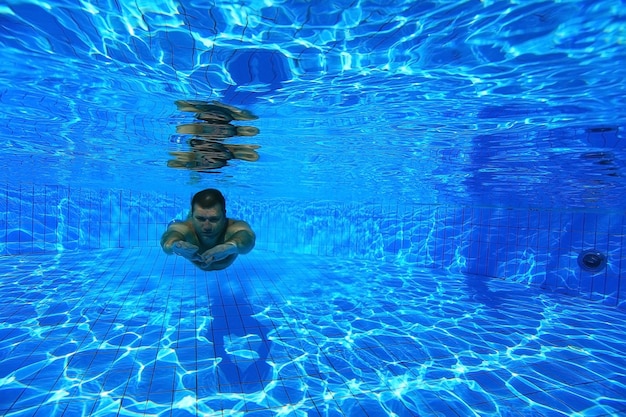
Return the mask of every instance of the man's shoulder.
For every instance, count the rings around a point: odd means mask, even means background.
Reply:
[[[246,222],[242,220],[229,218],[228,221],[228,225],[227,227],[229,232],[235,232],[241,230],[247,230],[251,231],[250,225]]]
[[[182,233],[186,233],[192,230],[192,225],[190,221],[188,220],[184,220],[186,221],[175,221],[169,224],[168,229],[168,231],[176,231]]]

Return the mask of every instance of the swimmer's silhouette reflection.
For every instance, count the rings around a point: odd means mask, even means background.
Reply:
[[[230,159],[238,159],[250,161],[254,161],[258,160],[259,156],[255,149],[260,147],[257,145],[228,145],[214,141],[207,141],[195,138],[188,141],[191,148],[191,152],[169,152],[175,159],[168,161],[168,166],[174,168],[183,168],[199,172],[208,172],[225,166]]]
[[[473,300],[481,303],[488,307],[496,309],[504,302],[504,300],[499,292],[493,291],[489,288],[488,283],[492,278],[477,276],[469,274],[465,276],[465,283],[467,287],[467,295]]]
[[[227,105],[216,101],[208,102],[196,100],[178,100],[175,103],[179,111],[192,112],[196,113],[196,118],[214,123],[228,123],[233,120],[247,121],[259,119],[258,117],[249,111],[244,109],[240,109],[236,107]]]
[[[196,113],[196,118],[200,122],[178,125],[176,133],[194,135],[188,142],[191,148],[189,152],[169,152],[175,159],[168,161],[168,166],[174,168],[181,168],[201,172],[209,172],[224,167],[231,159],[239,159],[249,161],[255,161],[260,158],[256,150],[261,146],[244,144],[232,145],[223,143],[224,139],[236,136],[256,136],[260,131],[254,126],[239,126],[231,124],[232,120],[243,121],[256,120],[258,117],[249,111],[226,105],[218,102],[188,101],[179,100],[175,102],[179,110]]]
[[[254,317],[254,313],[248,301],[235,296],[234,302],[223,302],[211,306],[211,314],[213,318],[207,338],[213,341],[216,358],[222,359],[216,367],[216,390],[222,392],[242,392],[249,393],[261,391],[264,383],[271,379],[271,367],[267,361],[270,345],[268,338],[269,329],[265,327]]]

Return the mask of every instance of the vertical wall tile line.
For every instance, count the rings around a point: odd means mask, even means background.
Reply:
[[[43,220],[42,218],[43,226],[43,244],[44,252],[46,251],[48,246],[47,243],[47,233],[48,205],[47,190],[47,186],[43,185],[43,203],[44,207],[43,212]]]
[[[439,243],[440,249],[439,254],[440,252],[439,260],[440,258],[440,263],[439,267],[446,267],[446,248],[447,240],[446,236],[447,232],[447,206],[441,206],[438,214],[444,211],[443,215],[439,215],[438,224],[442,224],[442,231],[441,238]],[[439,240],[440,239],[436,239],[435,241],[436,245]],[[437,253],[437,251],[433,251],[433,253]]]
[[[144,206],[143,208],[142,206],[142,210],[139,211],[140,215],[146,215],[147,213],[147,218],[145,218],[145,227],[146,225],[144,239],[146,245],[150,240],[150,218],[152,218],[152,206],[150,206],[146,211]],[[145,193],[143,191],[141,194],[141,200],[139,201],[148,201]]]
[[[472,206],[467,208],[467,212],[468,214],[467,219],[469,226],[469,230],[467,234],[468,238],[468,263],[470,266],[470,272],[473,274],[478,274],[478,266],[476,260],[476,256],[475,251],[476,243],[475,236],[477,232],[480,228],[476,217],[475,208]]]
[[[63,226],[65,230],[63,232],[64,240],[63,245],[64,243],[64,247],[67,247],[69,242],[69,235],[70,213],[70,203],[72,194],[72,190],[69,186],[67,189],[67,196],[65,200],[65,206],[67,207],[65,219]]]
[[[5,248],[8,243],[9,243],[9,239],[8,235],[9,227],[8,223],[9,215],[8,210],[9,212],[9,197],[10,199],[9,193],[8,184],[5,184],[6,189],[5,187],[4,212],[4,219],[5,229],[4,238],[4,242]]]
[[[511,225],[513,230],[512,233],[514,237],[513,242],[514,240],[512,251],[513,257],[514,258],[510,260],[513,262],[518,258],[519,254],[519,230],[520,214],[518,210],[512,210],[511,213],[512,217],[511,221]]]
[[[459,229],[459,238],[457,244],[459,245],[458,256],[461,257],[465,254],[463,252],[465,241],[465,236],[466,220],[465,211],[462,206],[459,213],[461,222]],[[453,256],[455,256],[457,252],[455,249],[453,252]],[[459,267],[462,267],[462,264],[458,263]]]
[[[359,222],[355,222],[352,224],[344,221],[343,223],[346,225],[347,237],[347,255],[348,257],[352,256],[356,253],[355,248],[351,245],[353,245],[353,234],[350,229]],[[349,203],[347,207],[350,213],[355,213],[355,207],[353,203]],[[342,254],[343,250],[339,253]],[[355,220],[357,219],[352,219]]]
[[[35,251],[35,205],[36,201],[35,198],[35,187],[32,183],[31,202],[31,243],[30,248],[32,253],[33,252]]]
[[[61,245],[65,248],[67,247],[68,239],[68,234],[67,230],[69,221],[69,200],[71,196],[71,187],[64,188],[58,185],[59,190],[58,209],[58,214],[59,218],[64,218],[64,221],[60,223],[60,227],[59,236],[61,236]],[[66,212],[65,207],[68,207]]]
[[[504,273],[502,278],[507,279],[508,270],[509,254],[511,250],[514,250],[510,242],[511,242],[510,236],[511,234],[512,210],[507,210],[506,231],[505,238],[505,242],[506,248],[505,246],[504,263]]]
[[[121,249],[122,245],[122,238],[121,234],[122,230],[122,200],[124,197],[122,190],[118,190],[118,198],[119,198],[117,206],[117,218],[115,222],[115,233],[117,236],[117,243],[116,247]]]
[[[137,223],[136,233],[135,231],[137,241],[140,246],[144,245],[147,240],[148,233],[147,230],[147,221],[145,221],[146,214],[143,205],[140,203],[138,203],[135,210]],[[136,196],[138,202],[145,201],[146,196],[145,196],[144,192],[139,191]]]
[[[624,281],[624,277],[621,276],[624,271],[624,245],[626,242],[624,242],[624,226],[618,232],[620,236],[619,255],[619,262],[617,280],[617,285],[616,304],[619,306],[623,300],[621,299],[622,291],[622,285]],[[621,225],[624,225],[624,221],[626,220],[626,216],[622,214],[621,219]]]
[[[555,276],[554,283],[554,288],[550,288],[554,290],[558,289],[558,285],[561,275],[561,257],[563,253],[562,244],[563,238],[559,235],[563,232],[562,217],[563,213],[559,211],[558,214],[558,232],[559,234],[557,242],[556,253],[556,265],[555,270],[552,274]]]
[[[87,248],[92,249],[93,249],[93,243],[92,228],[93,208],[92,204],[93,202],[93,197],[92,192],[91,190],[87,192],[88,203],[88,207],[89,213],[88,211],[87,228]]]
[[[483,238],[485,240],[484,245],[484,276],[490,276],[490,265],[493,261],[493,257],[491,252],[493,240],[493,230],[492,223],[494,219],[494,210],[491,208],[482,208],[481,211],[481,218],[484,214],[485,232]]]
[[[493,254],[491,261],[492,261],[492,267],[490,276],[497,277],[498,264],[500,248],[500,244],[503,218],[502,209],[498,208],[499,209],[491,209],[492,213],[492,217],[495,222],[496,227],[492,234],[490,241],[489,249],[489,253]]]
[[[562,271],[561,279],[557,283],[557,290],[560,288],[567,287],[567,281],[569,273],[570,262],[569,255],[571,248],[572,239],[571,220],[567,213],[560,212],[560,230],[565,231],[560,233],[566,233],[567,239],[564,245],[560,243],[560,247],[562,252],[562,257],[559,257],[559,271]],[[570,220],[570,223],[567,221]]]
[[[606,247],[606,251],[607,257],[610,252],[610,240],[611,220],[612,216],[610,214],[606,217],[608,218],[607,223],[607,231],[606,235],[607,240]],[[604,274],[604,280],[603,284],[602,289],[603,300],[606,300],[607,296],[607,288],[608,280],[610,279],[610,275],[608,273],[608,269],[609,268],[605,267]],[[596,231],[597,229],[597,223],[596,225]],[[597,233],[596,236],[597,238]],[[608,258],[607,261],[608,263]]]
[[[59,238],[59,224],[58,205],[51,207],[51,212],[54,219],[54,238],[55,248],[59,248],[62,242]],[[59,185],[55,185],[53,195],[56,195],[57,201],[60,196]],[[54,204],[52,201],[49,203]],[[53,208],[56,207],[56,210]]]
[[[484,211],[480,208],[474,208],[474,214],[477,214],[478,232],[476,235],[476,252],[475,250],[477,267],[474,273],[481,274],[482,269],[486,270],[486,266],[483,265],[483,260],[481,254],[482,239],[481,238],[483,234],[485,229],[485,225],[484,221],[482,217]],[[486,275],[483,271],[481,275]]]
[[[519,228],[518,228],[517,232],[519,235],[520,229],[523,229],[525,233],[523,240],[524,254],[528,248],[528,244],[530,236],[530,214],[532,209],[526,209],[526,221],[523,226],[518,223]],[[530,284],[533,282],[530,278],[532,269],[530,263],[529,264],[528,270],[524,269],[523,274],[525,275],[524,280],[525,278],[525,284]],[[519,250],[519,244],[518,246],[518,252]],[[526,259],[523,260],[526,261]]]
[[[436,208],[432,205],[429,205],[427,211],[422,207],[419,208],[419,219],[414,226],[417,232],[417,236],[415,239],[411,239],[411,243],[416,245],[416,253],[413,255],[416,262],[423,266],[427,266],[427,258],[422,256],[420,258],[420,251],[427,252],[428,250],[428,245],[430,241],[429,237],[432,232],[432,225],[431,225]]]
[[[98,239],[97,240],[97,248],[99,249],[102,247],[101,242],[102,228],[103,230],[102,219],[102,191],[99,191],[99,198],[97,198],[97,200],[98,210],[97,208],[98,214],[97,214],[99,221],[99,227],[97,231],[96,231]]]
[[[609,260],[608,257],[610,255],[611,241],[611,221],[613,217],[611,214],[605,215],[606,219],[606,228],[600,231],[598,230],[600,223],[599,215],[596,214],[595,239],[599,250],[602,246],[602,251],[606,256],[607,264]],[[603,301],[607,299],[609,289],[608,284],[610,277],[609,268],[605,266],[603,273],[604,282],[602,284],[601,292]]]
[[[85,190],[81,188],[79,191],[81,197],[80,204],[77,204],[78,208],[78,214],[77,212],[78,217],[77,224],[78,225],[77,236],[78,241],[77,244],[77,248],[82,249],[81,239],[81,235],[84,236],[84,233],[82,229],[85,208],[84,206],[85,198]],[[88,221],[85,223],[89,223]]]
[[[571,257],[568,257],[569,263],[568,267],[569,269],[567,275],[566,286],[566,290],[570,293],[571,291],[575,291],[577,296],[579,293],[579,289],[574,289],[569,285],[570,275],[577,276],[576,270],[576,266],[571,264],[574,262]],[[569,217],[570,219],[570,231],[571,237],[568,250],[568,254],[571,254],[575,248],[573,247],[575,235],[575,218],[574,213],[570,213]],[[575,283],[579,285],[580,281],[580,277]]]
[[[508,210],[504,209],[503,210],[500,224],[503,229],[499,230],[500,236],[498,247],[501,249],[502,253],[498,258],[498,262],[496,265],[496,272],[495,277],[502,278],[500,271],[500,265],[506,264],[507,254],[509,247],[509,240],[508,236],[509,224],[509,214]]]
[[[590,279],[589,288],[590,300],[594,300],[594,282],[596,279],[600,279],[600,274],[591,274]],[[595,225],[593,225],[593,230],[592,234],[593,238],[592,237],[593,241],[590,246],[595,249],[599,249],[598,247],[597,232],[598,222],[596,217]],[[603,275],[606,277],[606,268]],[[594,213],[593,215],[595,218],[596,216]],[[585,219],[587,216],[585,214]],[[590,215],[592,214],[587,214]]]
[[[448,268],[454,264],[456,264],[456,260],[455,258],[456,252],[454,249],[454,244],[458,242],[459,238],[454,222],[456,221],[457,216],[456,208],[448,205],[446,208],[446,223],[445,244],[445,248],[443,252],[446,259],[446,267]]]
[[[119,203],[116,228],[118,242],[117,243],[117,247],[120,248],[122,247],[122,238],[121,234],[122,230],[121,231],[122,211],[123,193],[120,189],[119,192]]]
[[[119,227],[117,227],[117,222],[119,222],[119,215],[117,219],[116,218],[114,210],[115,202],[115,197],[118,193],[122,193],[120,191],[109,190],[109,204],[110,208],[109,213],[110,222],[109,227],[109,247],[119,248],[119,236],[118,238],[118,242],[115,241],[115,232],[119,232]]]
[[[582,216],[581,247],[579,248],[579,252],[586,249],[586,237],[585,233],[586,219],[587,215],[583,211]],[[578,274],[579,278],[578,285],[579,283],[579,294],[585,290],[581,287],[583,286],[583,281],[584,273],[580,267],[577,267]],[[591,293],[592,287],[591,283],[592,281],[591,274],[587,274],[590,275],[589,282],[589,292],[588,290],[589,300],[591,297]],[[583,292],[583,298],[585,295]]]
[[[89,191],[89,217],[86,224],[89,224],[89,246],[88,244],[89,249],[96,249],[98,245],[97,246],[97,242],[100,238],[96,235],[99,228],[91,227],[96,225],[96,216],[94,215],[95,205],[94,201],[95,197],[95,191],[91,190],[93,191]]]
[[[498,230],[494,228],[494,222],[497,221],[497,211],[493,208],[482,208],[482,212],[485,218],[485,222],[486,226],[485,231],[483,234],[484,244],[483,250],[485,259],[484,265],[485,264],[484,274],[489,277],[493,275],[491,271],[494,264],[495,254],[493,253],[495,233],[493,232]]]
[[[440,227],[440,213],[442,207],[438,206],[433,217],[434,221],[433,222],[434,232],[430,235],[434,238],[431,239],[432,249],[430,252],[432,253],[432,257],[434,258],[432,263],[436,266],[441,266],[442,262],[435,259],[436,255],[439,237]]]
[[[542,281],[545,282],[546,276],[547,265],[543,265],[543,272],[540,268],[540,264],[542,256],[540,240],[541,242],[542,222],[541,224],[542,212],[538,210],[533,213],[536,213],[536,221],[535,234],[536,238],[535,251],[536,249],[535,260],[536,272],[539,274],[543,273],[543,277]]]
[[[23,201],[22,198],[22,186],[20,183],[19,192],[19,203],[17,204],[18,208],[18,215],[16,223],[18,230],[17,236],[18,236],[17,246],[18,250],[17,248],[18,254],[21,250],[21,236],[22,234],[20,229],[21,227],[21,222],[18,220],[22,219],[22,206],[21,202]]]
[[[129,248],[133,246],[132,244],[131,233],[131,224],[132,220],[131,218],[133,202],[132,197],[132,190],[129,190],[129,197],[127,207],[128,216],[127,217],[128,224],[127,231],[127,244]]]
[[[491,210],[483,207],[479,209],[480,215],[481,232],[478,234],[479,244],[479,249],[478,253],[482,260],[481,269],[481,275],[485,276],[489,276],[489,263],[491,259],[489,249],[490,249],[491,233]]]
[[[55,252],[59,250],[59,236],[56,232],[59,226],[58,227],[59,220],[57,216],[55,216],[54,207],[53,205],[54,197],[59,195],[59,185],[55,185],[50,187],[50,193],[46,193],[46,212],[50,217],[52,219],[50,223],[50,231],[54,233],[51,243],[54,247]]]
[[[557,259],[557,263],[556,268],[559,273],[566,268],[560,260],[563,259],[563,255],[567,252],[567,248],[563,246],[563,239],[559,237],[559,258]],[[564,233],[565,228],[567,223],[567,219],[564,219],[565,213],[559,211],[559,233]],[[559,275],[559,279],[555,285],[555,289],[558,289],[560,280],[563,278],[563,275]],[[567,240],[571,242],[571,238]],[[565,278],[567,278],[567,274],[566,272]],[[570,232],[571,235],[571,229]]]
[[[546,214],[548,217],[547,226],[547,230],[545,231],[546,241],[544,246],[544,250],[546,254],[545,259],[545,263],[544,280],[543,287],[549,287],[549,275],[550,271],[548,270],[549,260],[549,256],[551,256],[553,252],[550,242],[551,242],[552,230],[551,226],[553,218],[553,212],[549,210]]]
[[[525,243],[524,247],[529,248],[529,244],[531,235],[531,214],[533,209],[531,208],[530,208],[525,211],[527,212],[525,229],[526,231]],[[532,268],[531,270],[529,266],[529,270],[524,272],[526,275],[526,284],[532,284]],[[535,263],[536,261],[536,256],[535,258]]]
[[[113,244],[112,241],[111,235],[113,224],[113,214],[112,199],[112,195],[113,191],[108,189],[107,196],[107,204],[108,208],[107,215],[107,225],[106,229],[107,233],[106,237],[107,243],[106,241],[107,248],[111,248]]]
[[[398,214],[397,201],[395,207],[395,214],[392,206],[389,209],[390,214],[393,216],[393,220],[388,218],[387,219],[387,226],[388,232],[387,230],[388,239],[392,239],[391,252],[392,256],[398,253],[398,248],[397,250],[398,245],[396,235],[397,234],[392,232],[395,230],[395,227],[398,223],[398,217],[397,212]],[[389,259],[389,255],[385,255],[385,259]],[[389,226],[393,223],[394,227]]]
[[[419,243],[422,232],[421,228],[423,225],[418,220],[422,215],[424,207],[419,205],[411,204],[411,206],[407,207],[406,214],[406,218],[409,220],[403,226],[403,239],[406,244],[406,253],[404,257],[405,261],[414,262],[420,264],[418,256],[419,252],[419,247],[414,245],[414,241]]]
[[[100,235],[99,246],[101,248],[110,248],[110,227],[106,224],[110,222],[110,205],[109,190],[100,190],[100,195],[99,202],[100,206],[99,210],[100,216],[100,224],[99,237]]]

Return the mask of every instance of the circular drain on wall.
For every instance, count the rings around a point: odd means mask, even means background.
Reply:
[[[598,251],[594,249],[590,249],[582,252],[578,257],[578,264],[582,269],[586,271],[597,272],[603,269],[606,265],[607,259],[605,255]]]

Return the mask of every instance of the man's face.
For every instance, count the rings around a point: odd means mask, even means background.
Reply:
[[[197,205],[194,205],[192,213],[192,223],[201,241],[213,240],[221,234],[226,226],[227,221],[224,209],[219,203],[209,208],[202,208]]]

